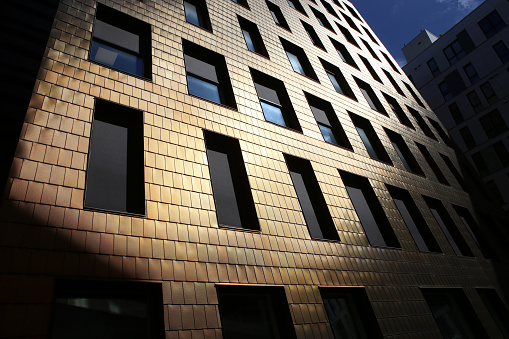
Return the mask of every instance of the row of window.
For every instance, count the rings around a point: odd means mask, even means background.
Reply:
[[[161,284],[153,283],[99,281],[77,281],[57,280],[55,288],[55,299],[52,320],[51,338],[56,339],[72,337],[77,339],[92,338],[104,339],[115,337],[160,339],[164,338],[164,320],[163,301]],[[223,339],[250,338],[297,338],[295,329],[284,286],[263,286],[216,284],[217,301]],[[320,296],[334,338],[384,338],[366,290],[362,287],[319,287]],[[463,290],[459,288],[420,288],[422,295],[444,338],[488,338],[487,333]],[[509,312],[497,292],[489,288],[476,288],[476,292],[504,338],[509,336],[509,328],[506,320],[509,316]],[[170,322],[179,321],[170,318]]]
[[[96,103],[91,135],[85,199],[86,208],[144,214],[145,206],[143,168],[143,126],[142,115],[140,111],[97,99]],[[209,131],[204,131],[207,156],[218,223],[222,226],[246,229],[259,230],[258,219],[238,140]],[[307,227],[312,238],[340,241],[339,236],[311,165],[310,161],[285,154],[284,156]],[[374,246],[400,247],[394,232],[367,178],[340,171],[341,177],[369,241]],[[441,252],[417,207],[407,191],[387,186],[421,251]],[[330,140],[342,140],[344,147],[350,147],[344,131],[340,127],[336,115],[332,113],[330,104],[314,96],[307,94],[313,113],[317,118],[324,136]],[[441,203],[431,198],[425,198],[428,203],[440,226],[453,247],[459,249],[457,255],[473,255],[461,234]],[[369,121],[350,112],[351,118],[371,157],[392,163]],[[403,138],[398,134],[386,129],[387,134],[396,151],[409,171],[420,175],[424,173]],[[425,147],[417,143],[419,149],[441,183],[449,184]],[[458,215],[465,215],[465,229],[475,233],[476,240],[480,237],[477,224],[465,208]],[[258,84],[261,95],[272,104],[278,98],[271,89]],[[463,179],[447,156],[439,154],[461,185]]]

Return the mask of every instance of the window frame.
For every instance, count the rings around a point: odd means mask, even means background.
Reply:
[[[505,63],[509,62],[509,50],[505,44],[502,40],[493,45],[493,48],[498,57],[500,58],[501,62],[505,64]],[[500,46],[500,48],[497,47]]]
[[[478,25],[484,34],[487,39],[491,38],[506,27],[506,24],[502,18],[497,11],[498,10],[494,10],[488,14],[488,15],[478,22]]]
[[[189,23],[194,26],[199,27],[208,31],[212,32],[212,27],[208,11],[207,5],[205,0],[184,0],[183,3],[184,9],[184,13],[185,21]],[[198,25],[194,22],[188,20],[188,15],[186,9],[186,3],[190,4],[196,8],[196,13],[198,21]]]
[[[441,71],[437,63],[436,62],[435,58],[432,58],[427,61],[427,65],[434,78],[441,74]]]
[[[459,41],[458,40],[454,40],[454,41],[443,49],[443,52],[450,65],[452,66],[468,54],[464,51]]]

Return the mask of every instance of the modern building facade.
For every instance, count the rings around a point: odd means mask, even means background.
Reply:
[[[486,202],[479,215],[468,193],[453,149],[437,138],[427,122],[439,120],[349,1],[159,0],[63,0],[59,1],[25,115],[1,205],[0,337],[25,338],[424,338],[436,337],[507,338],[507,273],[506,234],[495,224],[504,218]]]
[[[412,78],[415,85],[439,118],[455,143],[478,173],[495,201],[503,205],[504,209],[509,210],[509,131],[508,127],[509,121],[509,75],[508,71],[509,53],[509,27],[509,2],[501,0],[487,0],[438,39],[427,31],[423,31],[411,42],[402,49],[408,62],[402,69]]]

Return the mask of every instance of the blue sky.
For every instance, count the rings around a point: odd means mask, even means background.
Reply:
[[[483,0],[350,0],[399,64],[402,65],[406,63],[405,59],[400,49],[410,41],[422,30],[427,29],[433,34],[438,35],[445,32],[483,2]]]

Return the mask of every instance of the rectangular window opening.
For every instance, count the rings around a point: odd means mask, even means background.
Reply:
[[[420,151],[423,156],[430,167],[437,178],[439,182],[445,185],[450,185],[446,178],[432,156],[429,152],[427,148],[423,145],[416,142],[416,144]]]
[[[360,137],[363,142],[370,157],[376,160],[382,161],[392,165],[392,162],[371,124],[368,120],[353,113],[349,112],[350,117]]]
[[[398,155],[402,161],[406,169],[411,172],[422,176],[426,176],[425,175],[420,166],[418,162],[409,148],[401,135],[385,128],[384,129],[388,136],[390,140]]]
[[[247,47],[251,51],[259,54],[263,56],[268,58],[269,56],[264,44],[260,33],[256,24],[244,18],[237,16]]]
[[[286,53],[292,67],[294,71],[300,74],[308,77],[318,82],[317,76],[303,49],[284,39],[280,37],[280,41]]]
[[[208,13],[207,5],[205,0],[184,0],[184,5],[185,15],[186,21],[196,26],[203,28],[207,30],[212,31],[212,27]]]
[[[348,84],[345,78],[339,68],[332,64],[320,58],[320,60],[333,86],[337,92],[346,96],[356,101],[357,100],[351,88]]]
[[[343,61],[344,62],[357,69],[359,69],[353,58],[346,47],[343,44],[331,38],[330,39],[338,54]]]
[[[267,6],[273,19],[276,24],[277,25],[289,31],[290,31],[290,27],[285,19],[283,14],[278,6],[272,3],[273,2],[266,1]]]
[[[376,95],[374,91],[371,86],[367,83],[355,77],[354,78],[354,79],[359,87],[364,97],[371,108],[376,111],[386,116],[388,116],[388,114],[384,107]]]
[[[313,44],[317,47],[321,49],[325,50],[325,48],[318,35],[312,26],[305,22],[301,20],[301,22],[309,37]]]
[[[415,129],[410,120],[396,99],[392,97],[387,94],[382,92],[382,93],[389,105],[389,106],[400,122],[402,124],[412,129]]]

